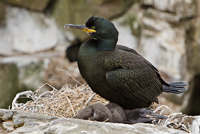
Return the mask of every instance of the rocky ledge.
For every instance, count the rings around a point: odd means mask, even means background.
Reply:
[[[21,133],[25,134],[29,133],[30,134],[61,134],[68,133],[73,134],[73,133],[77,134],[78,133],[91,134],[95,133],[96,134],[102,134],[106,133],[113,134],[123,133],[124,134],[133,133],[142,134],[146,133],[151,134],[156,134],[160,133],[165,134],[171,134],[175,133],[178,134],[182,134],[187,133],[183,131],[160,126],[158,126],[151,124],[139,123],[131,125],[115,123],[100,122],[70,118],[65,118],[49,116],[44,115],[40,114],[21,111],[10,110],[4,109],[0,109],[0,133],[3,134],[9,133],[12,134],[17,134]]]

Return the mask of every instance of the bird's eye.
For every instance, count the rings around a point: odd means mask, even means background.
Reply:
[[[96,29],[96,27],[94,26],[92,26],[92,29]]]

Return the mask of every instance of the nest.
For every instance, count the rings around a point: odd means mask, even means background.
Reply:
[[[47,83],[34,92],[32,91],[28,91],[22,92],[17,94],[12,103],[12,110],[20,110],[37,113],[53,116],[69,118],[73,117],[79,110],[84,108],[88,105],[98,103],[103,103],[104,105],[108,103],[108,101],[93,92],[88,85],[84,85],[71,87],[70,85],[66,85],[64,86],[59,90],[55,89],[54,87]],[[161,119],[153,123],[160,126],[166,127],[183,130],[189,133],[191,132],[192,128],[191,128],[194,118],[191,117],[193,116],[188,116],[181,113],[172,113],[172,111],[169,107],[165,105],[161,105],[154,108],[154,112],[159,114],[162,115],[168,116],[168,118],[166,119]],[[27,101],[26,103],[18,103],[17,100],[20,96],[26,96],[26,97],[31,99],[31,101]],[[48,85],[53,90],[49,91],[46,91],[42,93],[40,93],[41,88],[46,85]]]
[[[161,119],[157,121],[159,122],[156,122],[156,125],[163,126],[163,127],[167,127],[175,129],[177,129],[185,131],[189,133],[191,133],[192,129],[193,129],[192,126],[194,118],[191,116],[186,115],[181,113],[172,113],[172,111],[169,107],[165,105],[162,105],[155,108],[154,112],[160,114],[160,115],[164,115],[168,117],[167,119]]]
[[[47,83],[42,86],[36,91],[35,92],[31,91],[27,91],[23,92],[17,94],[12,103],[12,110],[20,110],[37,113],[44,114],[49,116],[53,116],[70,118],[75,115],[78,111],[79,110],[84,108],[88,105],[96,103],[101,103],[106,104],[109,102],[96,94],[86,85],[82,85],[78,87],[77,86],[73,87],[72,87],[68,85],[63,86],[60,90],[58,90],[51,86],[51,85]],[[17,100],[20,96],[25,96],[32,100],[25,103],[18,103]],[[39,93],[41,89],[41,88],[46,85],[47,85],[52,88],[52,91],[46,91],[42,93]]]

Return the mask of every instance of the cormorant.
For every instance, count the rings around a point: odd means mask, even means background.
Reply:
[[[166,83],[161,77],[157,69],[153,65],[134,50],[130,48],[120,45],[116,45],[118,40],[118,32],[113,23],[101,17],[97,17],[91,16],[84,25],[77,25],[67,24],[63,27],[68,28],[79,29],[86,32],[94,38],[83,43],[80,48],[78,54],[78,66],[81,74],[93,91],[100,95],[102,97],[112,102],[116,103],[125,109],[141,108],[150,106],[152,102],[159,103],[157,98],[162,92],[175,93],[181,93],[186,90],[184,86],[188,85],[184,82],[178,82]]]

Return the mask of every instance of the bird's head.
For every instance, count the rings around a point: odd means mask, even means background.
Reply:
[[[68,28],[79,29],[86,32],[94,38],[102,40],[109,39],[116,39],[117,41],[118,37],[118,32],[113,23],[109,21],[104,18],[100,17],[95,17],[93,16],[89,18],[85,24],[86,25],[79,25],[67,24],[63,27]]]

